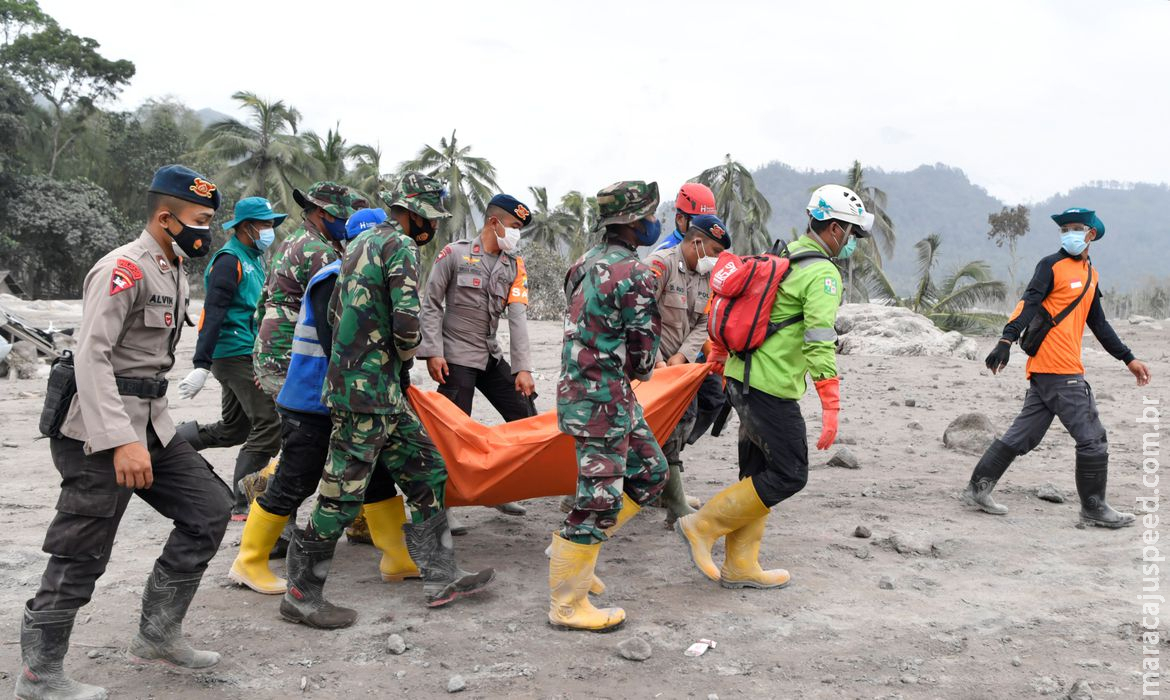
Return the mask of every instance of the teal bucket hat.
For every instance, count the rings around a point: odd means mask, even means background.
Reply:
[[[274,228],[278,226],[287,218],[287,214],[276,213],[267,199],[260,197],[247,197],[239,201],[235,206],[233,219],[221,226],[225,230],[229,230],[235,227],[243,221],[252,220],[271,221]]]

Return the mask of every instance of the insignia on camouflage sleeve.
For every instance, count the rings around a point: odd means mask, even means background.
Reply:
[[[134,263],[129,260],[122,258],[118,258],[116,261],[116,267],[123,269],[130,273],[131,277],[135,280],[139,280],[143,279],[143,274],[140,268]]]
[[[111,278],[109,294],[111,296],[131,288],[135,285],[134,278],[130,272],[120,267],[116,267],[113,272]]]

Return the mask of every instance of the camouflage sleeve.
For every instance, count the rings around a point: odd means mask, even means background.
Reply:
[[[643,264],[637,262],[631,271],[628,285],[620,299],[616,300],[621,311],[625,332],[627,363],[633,379],[648,380],[653,370],[660,340],[661,321],[655,294],[657,285],[654,274]]]
[[[432,357],[444,357],[444,348],[442,331],[444,311],[444,305],[450,282],[454,257],[451,253],[451,246],[448,245],[441,251],[432,267],[426,287],[425,297],[421,300],[420,318],[422,341],[417,350],[417,356],[424,359]]]
[[[393,342],[400,358],[403,360],[412,359],[421,341],[420,315],[420,303],[418,294],[417,259],[417,249],[413,243],[403,243],[399,242],[387,260],[385,276],[392,316],[393,332]]]

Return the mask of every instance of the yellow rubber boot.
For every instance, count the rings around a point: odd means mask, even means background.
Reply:
[[[768,516],[766,515],[726,535],[726,557],[720,573],[720,584],[726,588],[750,588],[769,589],[786,587],[790,581],[790,574],[785,569],[763,570],[758,561],[759,551]]]
[[[612,537],[622,526],[640,512],[641,508],[633,499],[623,492],[622,507],[617,516],[615,524],[604,531],[608,537]],[[606,586],[602,580],[594,573],[589,592],[594,595],[600,595],[605,592]]]
[[[759,498],[754,487],[753,480],[749,477],[725,489],[717,494],[697,512],[678,519],[674,528],[689,547],[692,561],[712,581],[720,581],[720,571],[713,561],[711,552],[716,540],[725,535],[767,515],[770,511]]]
[[[549,575],[550,595],[549,621],[554,627],[599,632],[614,631],[625,622],[625,612],[620,608],[597,609],[587,598],[601,544],[588,545],[573,543],[554,533],[552,540]]]
[[[406,520],[403,497],[399,496],[364,506],[365,517],[374,546],[383,552],[379,567],[383,581],[390,582],[402,581],[407,578],[420,578],[420,571],[407,551],[403,526]]]
[[[269,567],[269,555],[290,517],[280,516],[265,511],[257,502],[253,502],[248,519],[245,523],[237,556],[233,563],[229,572],[229,577],[232,581],[245,586],[259,593],[271,595],[283,595],[286,591],[286,581],[274,575]]]

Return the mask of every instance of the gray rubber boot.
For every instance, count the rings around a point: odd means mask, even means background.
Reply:
[[[460,597],[475,593],[483,589],[494,577],[494,569],[488,568],[478,572],[467,572],[460,569],[455,560],[452,538],[446,511],[440,511],[421,524],[408,523],[403,526],[408,552],[421,571],[428,607],[437,607],[445,605]]]
[[[493,506],[496,510],[504,514],[514,516],[524,516],[527,512],[525,507],[517,502],[508,502]]]
[[[1081,502],[1080,521],[1085,524],[1114,529],[1133,525],[1136,519],[1134,514],[1116,511],[1105,500],[1108,470],[1108,455],[1094,456],[1083,456],[1078,454],[1076,458],[1076,485]]]
[[[193,649],[182,635],[182,623],[201,580],[203,573],[178,573],[169,571],[157,562],[145,586],[142,598],[142,609],[139,632],[130,644],[129,650],[132,660],[140,662],[159,662],[187,669],[206,669],[218,663],[220,656],[217,652]]]
[[[186,441],[197,451],[201,451],[207,447],[199,435],[199,424],[195,421],[185,421],[177,425],[175,429],[176,436]]]
[[[74,681],[67,677],[64,671],[63,662],[69,647],[69,641],[78,609],[42,611],[32,611],[25,605],[20,634],[22,669],[16,684],[15,697],[25,700],[107,700],[107,691],[103,688]]]
[[[320,629],[337,629],[351,626],[358,618],[355,610],[334,605],[325,599],[323,591],[337,543],[337,540],[306,540],[302,532],[295,532],[289,547],[286,562],[286,575],[289,587],[282,599],[279,612],[284,619]]]
[[[679,518],[697,511],[688,504],[682,479],[680,465],[676,462],[669,464],[669,477],[660,497],[660,504],[667,510],[666,523],[668,528],[673,528],[674,523]]]
[[[975,467],[961,498],[964,504],[978,508],[990,514],[1001,515],[1007,514],[1008,508],[999,504],[992,498],[991,494],[998,481],[1006,471],[1016,456],[1015,451],[997,439],[987,449]]]

